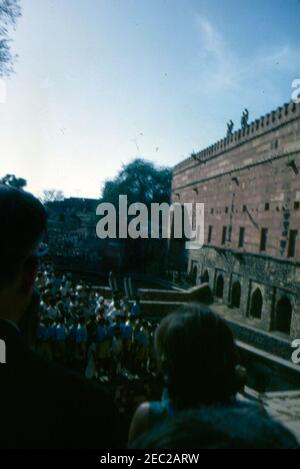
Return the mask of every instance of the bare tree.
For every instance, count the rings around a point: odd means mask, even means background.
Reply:
[[[21,9],[20,5],[19,0],[0,0],[0,76],[10,75],[13,71],[13,64],[15,57],[11,51],[11,40],[9,37],[9,31],[11,27],[15,27],[17,19],[21,16]]]
[[[44,202],[42,203],[47,203],[64,200],[64,194],[61,190],[49,189],[48,190],[44,190],[42,193],[41,200]]]

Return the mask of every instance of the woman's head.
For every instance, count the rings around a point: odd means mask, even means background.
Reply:
[[[236,368],[237,362],[237,353],[232,334],[226,322],[204,305],[188,305],[169,315],[162,320],[157,330],[155,338],[155,346],[159,367],[164,376],[170,397],[178,406],[187,407],[203,404],[211,404],[225,401],[234,396],[237,390]]]

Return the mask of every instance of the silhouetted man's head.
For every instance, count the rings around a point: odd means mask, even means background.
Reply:
[[[38,269],[39,246],[46,229],[46,212],[44,206],[33,196],[25,191],[16,189],[8,186],[0,185],[0,318],[18,321],[24,312],[30,301],[34,282]]]

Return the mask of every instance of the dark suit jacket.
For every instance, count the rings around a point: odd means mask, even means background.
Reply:
[[[6,342],[6,364],[0,364],[0,448],[113,448],[118,446],[118,440],[116,422],[116,411],[111,397],[105,389],[90,382],[75,373],[67,371],[44,361],[31,351],[24,343],[19,332],[12,324],[0,320],[0,338]]]

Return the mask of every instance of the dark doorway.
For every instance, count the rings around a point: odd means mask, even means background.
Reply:
[[[296,252],[296,244],[298,232],[297,230],[290,230],[288,245],[288,251],[287,256],[290,257],[294,257]]]
[[[216,296],[219,298],[223,298],[224,280],[222,275],[219,275],[217,279],[216,286]]]
[[[231,297],[231,306],[237,308],[241,307],[240,306],[241,292],[241,286],[239,281],[235,281],[232,286]]]
[[[260,319],[262,314],[262,310],[263,300],[261,292],[259,288],[256,288],[252,295],[251,300],[250,316]]]
[[[206,269],[201,278],[202,283],[209,283],[209,275],[207,270]]]
[[[281,332],[289,335],[290,333],[292,314],[292,306],[289,300],[286,296],[283,296],[278,302],[276,308],[275,320],[274,329]]]
[[[196,285],[197,279],[197,266],[195,266],[192,268],[192,272],[191,279],[192,285]]]

